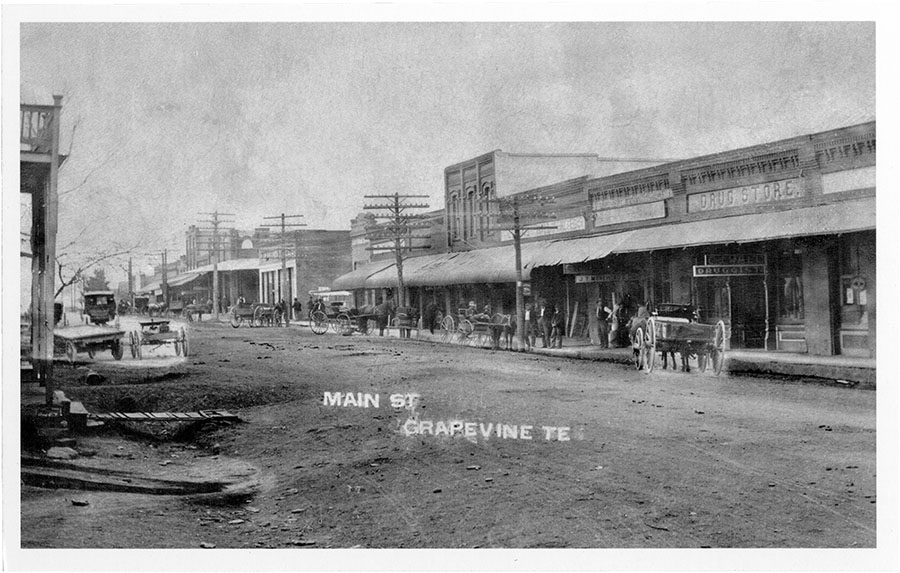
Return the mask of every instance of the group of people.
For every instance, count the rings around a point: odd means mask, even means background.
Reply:
[[[530,303],[525,304],[525,344],[528,349],[536,347],[537,337],[540,333],[542,348],[562,348],[562,339],[565,335],[566,314],[559,305],[547,304],[546,300],[541,300],[536,307]]]

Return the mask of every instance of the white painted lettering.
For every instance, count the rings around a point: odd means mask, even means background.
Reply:
[[[491,432],[493,428],[493,424],[492,423],[488,423],[486,428],[484,424],[485,423],[481,423],[479,424],[481,433],[484,438],[486,438],[490,437]]]
[[[324,392],[323,404],[327,406],[339,406],[341,399],[341,392]]]
[[[344,401],[342,405],[345,407],[351,406],[358,406],[359,404],[356,398],[353,394],[348,392],[344,396]]]
[[[436,428],[434,434],[436,436],[442,434],[449,435],[449,429],[446,423],[442,421],[438,421],[436,424]]]
[[[520,428],[520,435],[521,439],[525,439],[530,440],[532,439],[531,432],[534,426],[528,425],[521,425]]]
[[[427,432],[429,435],[433,435],[433,421],[421,421],[419,428],[419,433],[423,435]]]
[[[403,425],[403,429],[407,437],[408,436],[415,435],[418,429],[416,420],[412,419],[408,419]]]
[[[552,438],[551,436],[555,433],[557,429],[556,427],[548,426],[542,426],[543,431],[544,429],[545,435],[545,440],[551,440]]]
[[[502,437],[505,439],[518,439],[518,429],[516,425],[502,424]]]
[[[375,408],[379,408],[379,404],[380,396],[379,394],[365,394],[364,399],[365,397],[364,407],[368,408],[371,407]]]
[[[570,441],[569,433],[571,429],[568,427],[558,427],[558,441]]]
[[[477,437],[477,424],[474,422],[466,422],[464,425],[465,428],[464,433],[465,437],[469,438],[470,437]]]

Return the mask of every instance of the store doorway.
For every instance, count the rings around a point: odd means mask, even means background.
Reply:
[[[699,278],[695,281],[701,321],[705,323],[713,324],[721,320],[726,324],[726,337],[730,342],[730,348],[765,348],[766,338],[766,299],[765,282],[762,276],[727,276],[711,278]]]

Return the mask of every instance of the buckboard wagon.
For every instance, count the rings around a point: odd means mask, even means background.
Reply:
[[[124,353],[123,339],[125,332],[117,328],[101,326],[75,326],[66,328],[54,330],[54,338],[59,346],[63,347],[64,352],[70,363],[74,363],[76,353],[86,352],[90,358],[94,358],[96,352],[109,349],[115,359],[120,361]]]
[[[632,341],[635,357],[635,364],[638,369],[645,368],[648,373],[653,370],[658,359],[657,353],[680,353],[684,362],[695,356],[700,372],[704,372],[710,362],[716,375],[720,374],[725,360],[725,326],[723,321],[713,324],[702,324],[683,318],[652,316],[636,328]]]
[[[139,322],[141,329],[129,333],[131,353],[133,358],[142,359],[142,346],[151,345],[158,347],[168,344],[173,344],[177,356],[188,356],[189,349],[188,340],[184,327],[175,330],[171,329],[169,320],[148,320]]]

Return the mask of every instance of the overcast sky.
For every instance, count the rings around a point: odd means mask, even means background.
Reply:
[[[71,154],[61,174],[60,243],[64,243],[91,224],[76,248],[88,252],[109,244],[142,242],[142,252],[167,247],[182,255],[185,229],[213,209],[237,214],[235,226],[245,231],[259,225],[268,214],[303,214],[310,228],[349,229],[349,220],[362,210],[364,193],[429,193],[433,209],[442,207],[442,173],[445,166],[497,149],[510,152],[591,153],[613,157],[686,158],[875,119],[875,29],[872,23],[817,23],[634,23],[228,24],[22,24],[21,29],[21,102],[49,103],[51,94],[63,94],[63,150]]]

